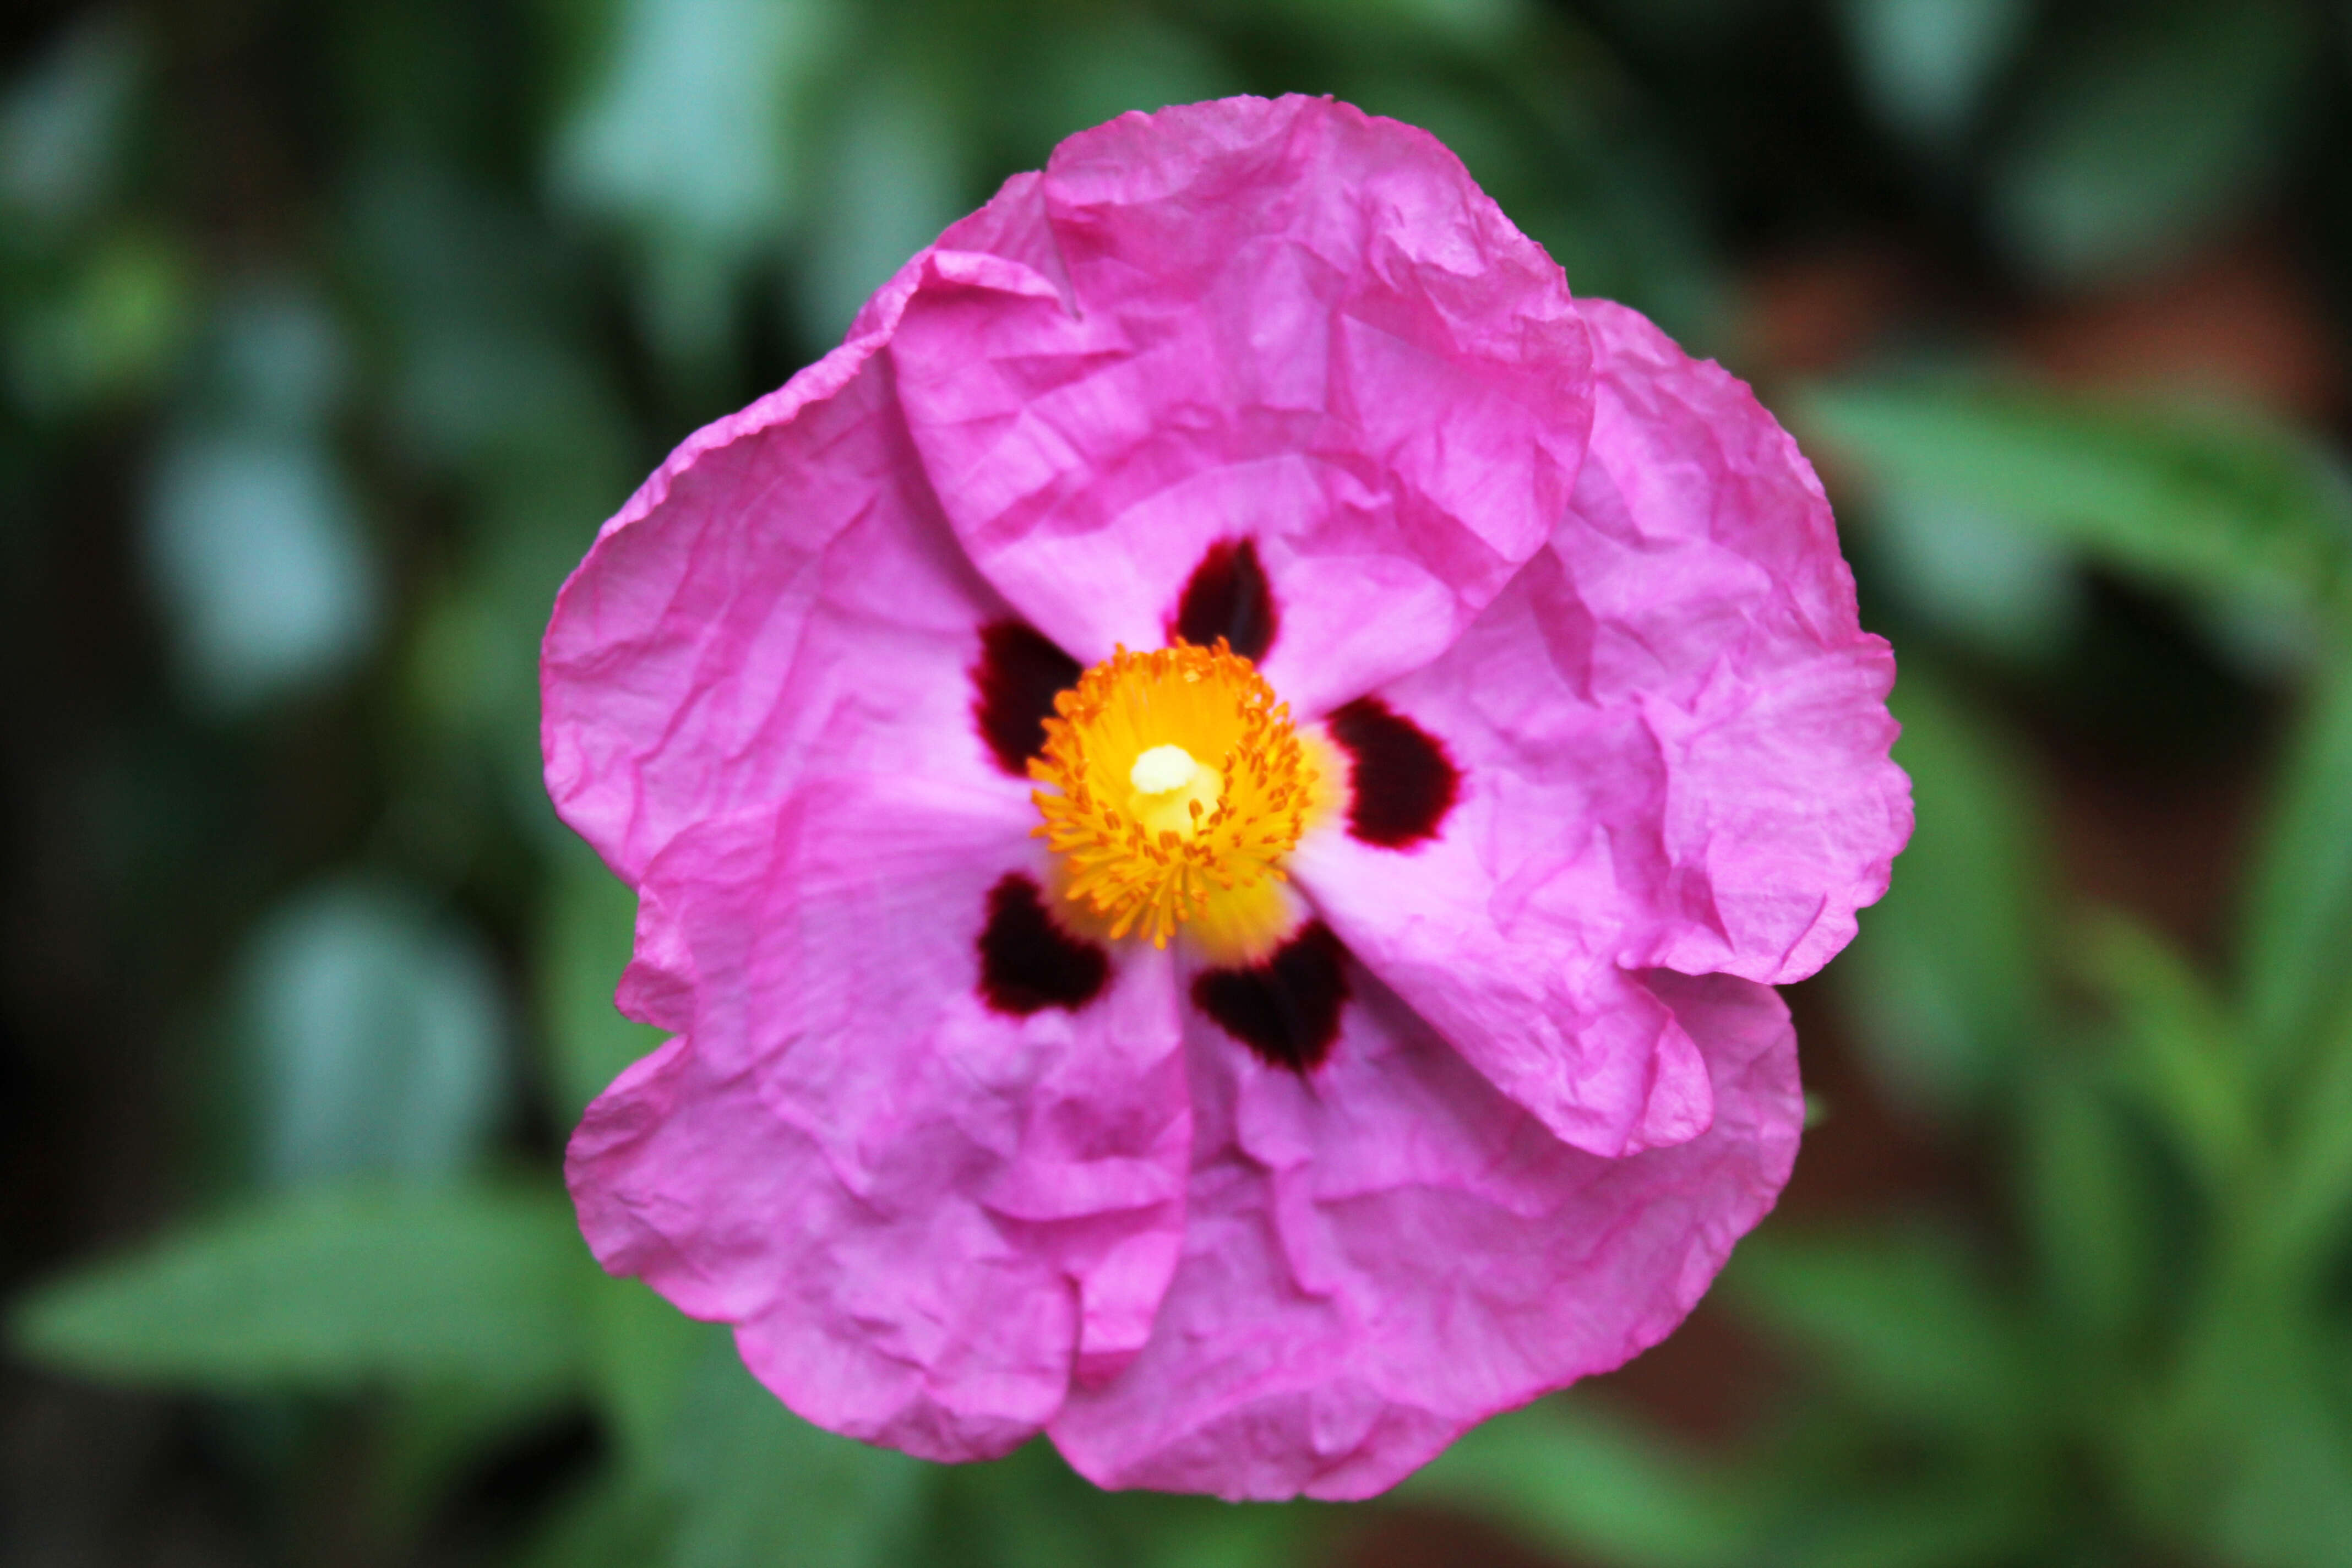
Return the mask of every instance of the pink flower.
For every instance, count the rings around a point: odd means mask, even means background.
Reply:
[[[1560,274],[1424,132],[1296,97],[1135,113],[1073,139],[906,265],[832,353],[773,395],[691,437],[612,521],[562,595],[544,646],[544,752],[557,806],[641,897],[622,1008],[677,1037],[619,1077],[572,1138],[568,1177],[594,1253],[698,1317],[732,1323],[745,1362],[792,1408],[831,1429],[943,1460],[997,1456],[1041,1430],[1097,1482],[1265,1498],[1377,1493],[1483,1417],[1633,1356],[1676,1325],[1787,1179],[1801,1123],[1793,1037],[1772,984],[1810,974],[1846,942],[1910,828],[1907,783],[1888,760],[1890,654],[1862,631],[1828,509],[1808,464],[1741,384],[1621,307],[1571,300]]]

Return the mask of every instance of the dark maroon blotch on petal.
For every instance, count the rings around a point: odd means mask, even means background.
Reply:
[[[1076,661],[1024,622],[1009,620],[992,624],[982,629],[982,657],[969,671],[975,689],[972,710],[982,736],[1005,772],[1026,778],[1026,761],[1042,751],[1045,741],[1044,721],[1055,713],[1054,698],[1076,684],[1082,670]]]
[[[1196,977],[1192,987],[1192,1001],[1200,1010],[1267,1064],[1303,1074],[1322,1064],[1338,1037],[1340,1009],[1349,994],[1344,968],[1346,950],[1326,925],[1317,921],[1303,928],[1261,963],[1242,968],[1207,970]]]
[[[1213,647],[1222,636],[1234,652],[1254,661],[1263,660],[1278,630],[1278,616],[1268,582],[1252,540],[1220,542],[1207,552],[1185,585],[1171,630],[1175,637],[1201,647]]]
[[[1349,809],[1349,829],[1357,839],[1382,847],[1402,848],[1434,837],[1457,797],[1461,775],[1439,741],[1377,699],[1367,695],[1332,711],[1327,721],[1331,737],[1352,757],[1352,795]]]
[[[1024,1017],[1055,1005],[1075,1012],[1099,994],[1108,979],[1108,959],[1102,946],[1066,932],[1051,917],[1037,882],[1023,874],[1008,872],[989,893],[987,922],[979,940],[982,994],[989,1005],[999,1012]]]

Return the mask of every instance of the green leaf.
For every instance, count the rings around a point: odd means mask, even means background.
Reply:
[[[730,1343],[719,1342],[703,1357],[688,1387],[670,1449],[669,1489],[680,1510],[670,1559],[673,1568],[769,1568],[780,1563],[797,1568],[856,1568],[901,1563],[918,1526],[928,1467],[919,1460],[826,1433],[794,1415],[745,1370]]]
[[[2126,9],[2119,25],[2082,49],[2028,101],[2013,141],[1993,173],[1993,212],[2013,251],[2031,268],[2059,282],[2089,282],[2168,260],[2265,191],[2285,148],[2285,137],[2315,46],[2294,7],[2262,2],[2220,6],[2188,1]]]
[[[730,1351],[725,1328],[690,1319],[639,1280],[624,1279],[604,1280],[592,1294],[595,1393],[625,1467],[657,1483],[663,1474],[680,1407],[698,1367],[709,1356]]]
[[[2047,660],[2062,653],[2081,622],[2084,596],[2081,574],[2069,549],[2045,533],[2021,529],[2006,517],[1976,503],[1915,488],[1883,488],[1871,510],[1865,549],[1875,576],[1888,586],[1910,614],[1970,647],[2021,664]]]
[[[130,16],[109,8],[84,13],[43,55],[0,89],[0,211],[15,225],[56,229],[85,216],[111,195],[126,172],[131,123],[147,67],[148,43]]]
[[[588,1361],[583,1290],[595,1273],[560,1193],[467,1188],[428,1192],[325,1191],[270,1201],[184,1226],[131,1254],[47,1283],[17,1304],[12,1329],[19,1350],[51,1365],[121,1381],[206,1390],[348,1389],[373,1381],[417,1384],[465,1381],[511,1391],[555,1390],[578,1381]]]
[[[1706,1568],[1753,1562],[1760,1521],[1751,1500],[1726,1486],[1718,1475],[1582,1403],[1550,1401],[1488,1421],[1468,1434],[1397,1491],[1398,1500],[1464,1508],[1507,1527],[1533,1542],[1631,1568]]]
[[[796,181],[807,160],[796,156],[797,95],[820,82],[838,44],[842,19],[833,0],[622,0],[618,26],[606,36],[610,57],[554,139],[553,189],[583,208],[625,217],[646,227],[730,247],[755,243],[789,219],[802,195]]]
[[[2051,1499],[2019,1474],[1964,1465],[1945,1467],[1922,1479],[1888,1485],[1877,1478],[1826,1499],[1808,1499],[1795,1527],[1787,1531],[1774,1560],[1803,1564],[1805,1568],[1979,1568],[1987,1563],[2039,1561],[2029,1553],[2052,1523]]]
[[[924,1535],[914,1559],[931,1568],[1091,1568],[1101,1563],[1129,1561],[1120,1553],[1109,1518],[1137,1496],[1105,1494],[1075,1476],[1042,1437],[998,1460],[948,1468],[937,1476],[929,1500]]]
[[[614,988],[632,954],[636,899],[581,842],[572,838],[557,857],[559,864],[548,892],[538,950],[542,1025],[552,1053],[551,1085],[555,1097],[554,1114],[565,1129],[574,1125],[586,1107],[627,1065],[662,1044],[663,1033],[620,1015],[614,1003]]]
[[[657,345],[675,357],[695,360],[721,352],[740,270],[781,237],[808,199],[803,172],[821,166],[805,145],[814,100],[840,64],[851,29],[838,0],[624,0],[605,69],[555,136],[551,186],[571,205],[625,221],[644,250],[646,315]]]
[[[2242,1005],[2253,1064],[2287,1119],[2277,1192],[2263,1215],[2266,1256],[2293,1266],[2340,1239],[2352,1217],[2352,659],[2340,650],[2321,672],[2288,752],[2257,848],[2239,939]]]
[[[800,324],[814,342],[829,342],[843,334],[869,295],[963,212],[967,198],[961,161],[966,137],[919,65],[910,61],[860,70],[830,130],[829,187],[824,194],[824,221],[810,228],[795,297]],[[934,62],[944,75],[954,62]]]
[[[26,407],[38,413],[68,415],[150,392],[179,359],[195,321],[194,268],[180,246],[169,238],[133,230],[113,236],[83,257],[58,290],[26,303],[9,331],[6,361],[8,389]]]
[[[353,181],[344,218],[344,242],[354,269],[389,329],[389,423],[404,454],[481,474],[528,458],[541,509],[562,519],[572,563],[593,535],[595,524],[625,499],[638,472],[638,434],[625,415],[612,373],[593,353],[577,266],[511,206],[431,165],[403,163],[365,167]]]
[[[299,435],[331,429],[347,399],[352,374],[352,353],[341,322],[315,286],[296,276],[247,280],[215,308],[200,390],[212,416],[232,421],[243,429]]]
[[[1798,1238],[1782,1232],[1761,1234],[1744,1242],[1723,1278],[1723,1289],[1738,1307],[1818,1355],[1821,1373],[1863,1404],[1920,1432],[1992,1438],[2006,1445],[2023,1441],[2042,1417],[2042,1380],[2009,1308],[1986,1287],[1968,1256],[1948,1237],[1923,1230],[1864,1237]]]
[[[2040,1063],[2022,1088],[2019,1129],[2022,1208],[2041,1274],[2062,1327],[2079,1349],[2074,1370],[2089,1380],[2113,1372],[2110,1363],[2129,1352],[2153,1303],[2160,1223],[2141,1150],[2134,1148],[2112,1097],[2089,1071],[2059,1056]]]
[[[2012,53],[2031,18],[2026,0],[1846,0],[1842,9],[1864,93],[1879,118],[1917,147],[1948,151],[1967,133],[1988,88]]]
[[[1898,1099],[1947,1115],[1973,1108],[2007,1080],[2011,1066],[2042,1029],[2048,986],[2045,834],[2026,765],[1996,733],[1949,694],[1920,661],[1907,661],[1892,705],[1904,728],[1894,754],[1911,775],[1918,823],[1885,900],[1863,913],[1858,939],[1832,972],[1879,1078]]]
[[[2319,673],[2286,754],[2263,831],[2253,853],[2249,891],[2241,924],[2239,961],[2247,1023],[2257,1047],[2275,1071],[2294,1061],[2345,1002],[2347,976],[2352,976],[2352,658],[2340,652]]]
[[[2305,1381],[2267,1388],[2268,1397],[2249,1411],[2255,1422],[2236,1450],[2220,1514],[2211,1530],[2220,1560],[2257,1568],[2342,1568],[2352,1563],[2352,1450],[2340,1409],[2327,1407],[2314,1393],[2330,1368],[2316,1362],[2303,1368]]]
[[[999,1461],[929,1471],[924,1536],[915,1558],[930,1568],[1271,1568],[1327,1560],[1317,1548],[1318,1529],[1331,1522],[1331,1511],[1311,1504],[1233,1506],[1215,1500],[1135,1491],[1105,1492],[1076,1474],[1042,1436]]]
[[[255,932],[243,957],[244,1026],[252,1047],[259,1158],[266,1179],[286,1184],[366,1174],[420,1183],[448,1180],[478,1160],[503,1106],[507,1017],[491,961],[477,939],[406,886],[348,878],[306,889],[274,910]]]
[[[476,1379],[404,1385],[397,1397],[372,1405],[371,1453],[373,1477],[364,1505],[375,1517],[377,1530],[395,1539],[411,1539],[429,1525],[436,1510],[446,1505],[454,1489],[530,1437],[553,1418],[552,1399],[567,1392],[559,1384],[511,1386]]]
[[[383,612],[383,586],[346,476],[329,447],[316,439],[268,431],[189,429],[169,444],[157,466],[144,519],[146,572],[165,609],[182,682],[198,704],[223,712],[248,710],[276,697],[318,686],[348,672],[370,652]]]
[[[518,1560],[518,1568],[640,1568],[659,1561],[674,1521],[674,1510],[655,1491],[623,1475],[599,1474],[560,1500],[539,1523]]]
[[[2278,1153],[2275,1184],[2258,1217],[2262,1231],[2257,1253],[2268,1265],[2301,1273],[2320,1266],[2352,1227],[2352,1010],[2345,1010],[2305,1055],[2300,1090],[2286,1097],[2284,1134]]]
[[[978,108],[1002,119],[1007,141],[1033,153],[1038,164],[1061,139],[1130,110],[1155,110],[1170,104],[1194,102],[1243,90],[1234,71],[1188,29],[1139,11],[1107,8],[1097,15],[1072,15],[1064,25],[1034,31],[1030,40],[1038,51],[1031,89],[1014,95],[993,95]]]
[[[2240,1037],[2219,999],[2186,959],[2161,938],[2118,911],[2098,910],[2085,918],[2075,952],[2081,973],[2098,992],[2116,1022],[2117,1067],[2215,1197],[2233,1205],[2255,1176],[2266,1145],[2248,1063]]]
[[[1917,380],[1821,387],[1799,402],[1796,413],[1877,489],[1966,502],[2120,572],[2238,606],[2251,600],[2286,615],[2340,609],[2352,503],[2330,461],[2299,437],[2245,415],[2068,396],[1992,384]]]
[[[2118,1445],[2133,1455],[2141,1510],[2176,1541],[2201,1540],[2204,1560],[2263,1568],[2326,1568],[2352,1563],[2352,1414],[2345,1388],[2346,1345],[2340,1329],[2317,1323],[2302,1299],[2264,1289],[2259,1282],[2234,1281],[2215,1291],[2190,1342],[2183,1348],[2168,1401]]]
[[[1304,1562],[1324,1561],[1324,1555],[1310,1551],[1312,1537],[1302,1509],[1262,1504],[1239,1507],[1218,1504],[1210,1500],[1187,1500],[1150,1509],[1120,1509],[1145,1516],[1153,1526],[1117,1556],[1097,1561],[1135,1563],[1138,1568],[1283,1568]]]

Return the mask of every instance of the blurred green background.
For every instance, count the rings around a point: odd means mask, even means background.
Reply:
[[[0,16],[0,1557],[11,1565],[824,1565],[1595,1564],[1595,1568],[2352,1564],[2352,497],[2342,470],[2352,230],[2352,7],[2239,0],[246,0],[16,5]],[[816,1433],[751,1385],[724,1341],[586,1261],[555,1168],[583,1103],[647,1038],[607,1001],[629,940],[630,900],[553,819],[539,786],[533,659],[553,589],[604,518],[675,441],[819,354],[895,264],[1066,133],[1134,106],[1286,89],[1331,92],[1436,131],[1583,292],[1622,298],[1754,381],[1824,468],[1873,626],[1895,641],[1918,836],[1850,954],[1795,993],[1816,1117],[1790,1192],[1683,1332],[1626,1370],[1487,1426],[1389,1500],[1347,1510],[1095,1494],[1039,1446],[994,1466],[934,1468]]]

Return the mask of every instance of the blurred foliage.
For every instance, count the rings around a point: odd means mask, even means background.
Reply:
[[[282,1542],[330,1470],[367,1548],[275,1551],[300,1562],[1238,1565],[1386,1558],[1353,1514],[1095,1493],[1039,1445],[996,1464],[944,1470],[820,1434],[752,1384],[726,1338],[587,1262],[555,1176],[562,1136],[591,1096],[655,1039],[609,1006],[631,934],[631,899],[553,819],[539,786],[534,655],[555,585],[667,447],[816,356],[904,257],[1067,133],[1125,110],[1239,91],[1327,90],[1435,131],[1584,292],[1624,299],[1758,380],[1830,471],[1872,622],[1896,638],[1918,837],[1812,1006],[1837,1018],[1861,1087],[1829,1096],[1829,1138],[1860,1099],[1969,1173],[1937,1191],[1773,1222],[1740,1249],[1716,1302],[1780,1369],[1761,1415],[1706,1445],[1673,1436],[1606,1385],[1490,1422],[1398,1494],[1579,1562],[1640,1567],[2352,1563],[2352,511],[2332,405],[2116,392],[2039,374],[2022,321],[2084,320],[2247,235],[2352,279],[2352,12],[2286,0],[257,0],[172,5],[35,5],[0,30],[0,637],[19,689],[5,764],[12,932],[0,1097],[16,1205],[1,1251],[21,1359],[194,1402],[185,1465],[226,1473]],[[2089,898],[2069,867],[2071,757],[2123,733],[2151,773],[2273,742],[2231,920],[2206,932]],[[1932,282],[1823,355],[1756,330],[1769,262],[1854,233],[1893,235]],[[1832,315],[1870,317],[1868,280],[1832,272]],[[2298,321],[2336,366],[2343,346],[2317,310]]]

